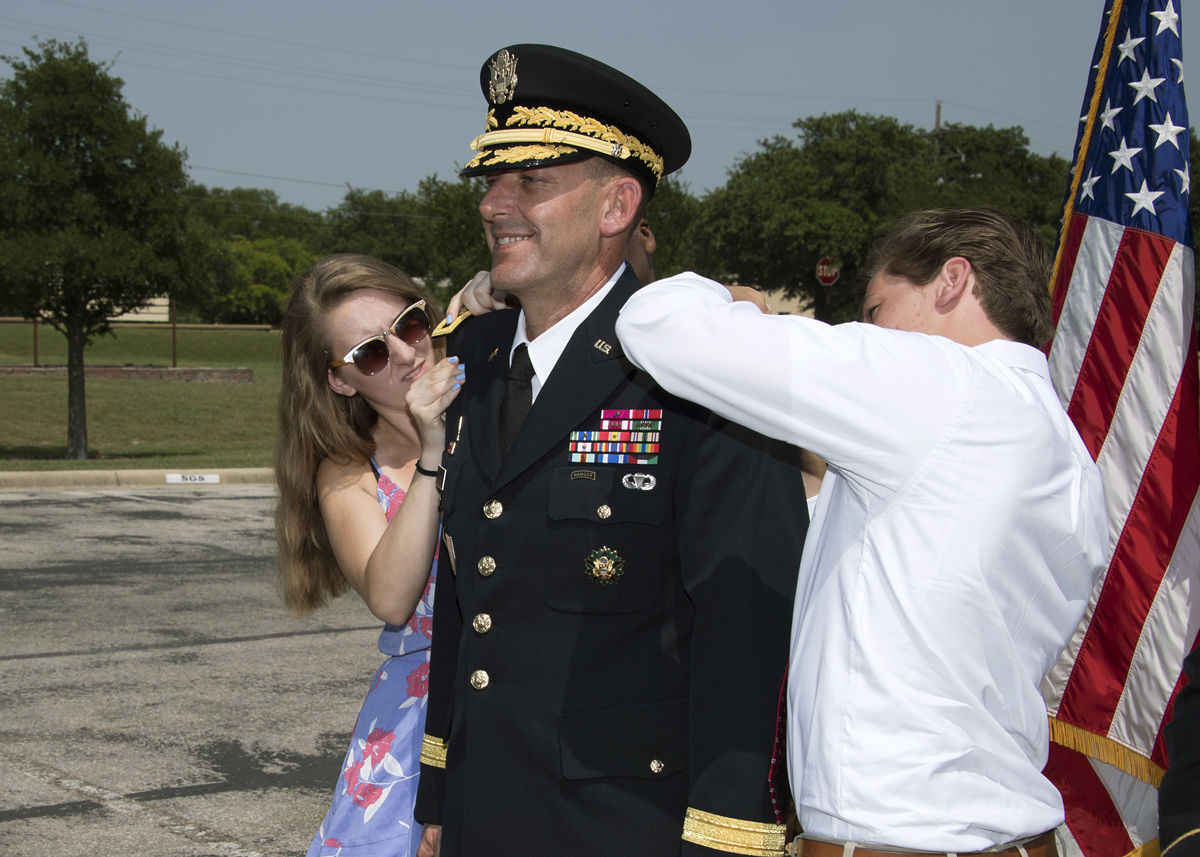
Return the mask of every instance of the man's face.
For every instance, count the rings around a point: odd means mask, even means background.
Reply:
[[[935,333],[938,317],[933,305],[936,290],[932,287],[918,287],[906,278],[881,271],[873,277],[868,285],[863,305],[862,321],[891,329],[930,333]]]
[[[600,244],[599,228],[603,210],[603,183],[595,177],[586,161],[571,164],[499,173],[487,177],[488,189],[480,204],[485,233],[493,259],[491,278],[493,286],[518,296],[538,291],[569,289],[586,278],[596,266]]]

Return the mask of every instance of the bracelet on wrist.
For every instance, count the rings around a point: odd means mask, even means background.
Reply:
[[[422,466],[419,458],[414,464],[416,472],[425,476],[436,478],[439,474],[437,469],[428,469]]]

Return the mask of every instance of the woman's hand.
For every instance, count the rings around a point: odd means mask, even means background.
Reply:
[[[502,290],[492,288],[489,271],[479,271],[450,301],[447,313],[447,321],[453,321],[463,309],[470,311],[472,315],[480,315],[493,310],[506,308],[509,295]]]
[[[439,462],[445,442],[444,414],[449,405],[458,395],[465,380],[465,368],[456,357],[452,356],[443,359],[414,382],[406,394],[407,405],[414,418],[421,439],[422,449],[421,458],[427,464]]]

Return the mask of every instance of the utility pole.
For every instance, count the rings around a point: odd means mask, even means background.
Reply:
[[[940,100],[935,101],[935,118],[934,133],[935,155],[935,163],[940,163],[940,138],[941,112],[942,104]]]

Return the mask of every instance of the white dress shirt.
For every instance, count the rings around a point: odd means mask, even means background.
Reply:
[[[512,365],[512,354],[520,344],[526,343],[534,375],[531,381],[531,402],[535,401],[542,387],[550,375],[578,326],[582,324],[609,293],[626,267],[624,262],[600,289],[579,306],[542,333],[534,341],[526,337],[524,309],[521,310],[509,356],[509,365]]]
[[[1045,357],[1035,348],[1002,339],[971,348],[944,338],[855,323],[831,326],[804,317],[763,315],[749,303],[733,303],[723,286],[688,273],[644,287],[625,305],[616,329],[626,354],[668,390],[761,432],[809,449],[829,462],[802,559],[794,609],[789,680],[788,765],[800,823],[808,835],[919,850],[974,851],[1048,831],[1063,822],[1062,798],[1041,772],[1048,755],[1048,724],[1039,684],[1078,624],[1103,563],[1106,534],[1099,472],[1051,388]]]

